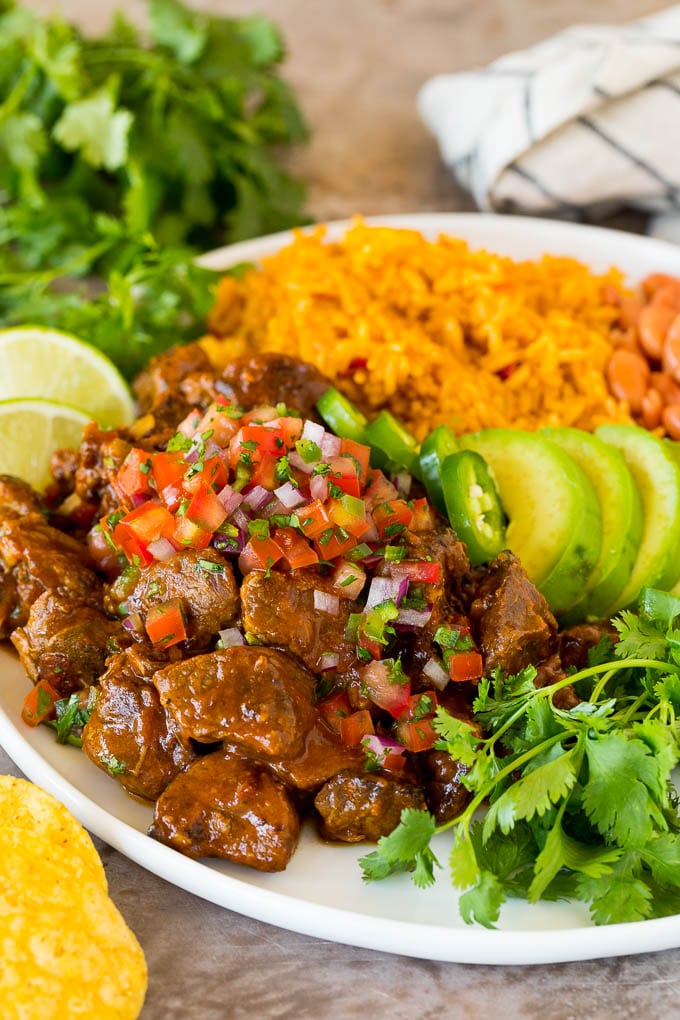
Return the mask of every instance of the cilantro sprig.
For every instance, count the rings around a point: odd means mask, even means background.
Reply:
[[[119,14],[105,36],[90,39],[55,14],[45,18],[12,0],[0,0],[0,325],[38,321],[87,337],[130,375],[168,344],[197,336],[212,301],[215,275],[193,264],[194,254],[227,242],[280,230],[307,221],[302,212],[303,188],[281,168],[278,152],[306,138],[306,128],[293,93],[278,73],[285,51],[277,27],[260,15],[238,18],[209,15],[186,7],[178,0],[146,0],[148,27],[146,40]],[[91,287],[51,286],[66,277],[72,282],[87,275],[107,282],[93,301]]]
[[[434,835],[449,830],[453,838],[449,864],[453,884],[462,891],[458,905],[464,921],[494,927],[506,898],[519,895],[530,901],[573,897],[588,902],[595,924],[625,922],[680,912],[680,817],[672,774],[680,759],[680,630],[673,625],[680,616],[680,600],[646,590],[639,614],[624,612],[613,622],[620,635],[612,653],[604,642],[595,649],[588,666],[545,687],[536,689],[533,666],[512,677],[497,671],[481,681],[471,723],[455,718],[439,707],[433,724],[442,737],[437,745],[468,768],[464,782],[472,794],[468,807],[456,818],[438,827],[428,811],[404,811],[399,826],[360,862],[367,881],[398,872],[410,872],[417,885],[432,884],[439,863],[429,845]],[[557,694],[571,684],[582,699],[572,707],[564,707]]]

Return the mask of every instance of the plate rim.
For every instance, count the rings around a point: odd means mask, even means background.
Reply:
[[[65,804],[86,828],[134,862],[172,884],[216,904],[278,927],[352,946],[435,961],[492,965],[534,965],[638,954],[680,947],[680,915],[614,925],[492,930],[475,926],[461,928],[383,917],[319,903],[257,886],[214,870],[209,865],[184,857],[110,812],[81,791],[44,758],[19,727],[20,719],[6,711],[0,690],[0,745],[29,779],[43,787]],[[473,232],[500,231],[497,251],[509,254],[515,234],[548,245],[554,233],[591,240],[596,249],[612,247],[611,265],[616,263],[617,250],[646,251],[665,268],[671,263],[680,273],[680,249],[669,242],[601,227],[537,218],[476,213],[444,213],[431,212],[361,217],[367,225],[401,227],[426,233],[464,236],[469,227]],[[240,261],[254,261],[291,241],[294,231],[284,231],[213,250],[198,259],[205,267],[223,269]],[[356,217],[324,223],[329,239],[339,236],[355,221]],[[0,670],[8,655],[17,661],[11,651],[0,643]],[[306,234],[317,227],[301,228]]]

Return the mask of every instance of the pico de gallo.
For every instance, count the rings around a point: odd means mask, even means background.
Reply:
[[[411,475],[399,474],[395,484],[383,471],[371,466],[372,447],[353,439],[341,437],[281,404],[246,410],[225,399],[213,401],[205,410],[191,409],[163,450],[153,451],[132,447],[111,482],[121,505],[101,518],[99,526],[111,547],[124,555],[130,567],[139,570],[169,559],[179,551],[214,549],[233,558],[244,578],[251,572],[316,570],[332,579],[332,592],[315,591],[315,609],[337,615],[340,600],[364,600],[363,610],[349,615],[345,637],[356,645],[362,688],[369,701],[394,719],[391,731],[376,732],[374,717],[366,707],[354,711],[344,690],[320,698],[317,709],[347,745],[362,745],[372,766],[401,772],[406,763],[405,753],[431,749],[438,738],[432,723],[438,704],[437,693],[450,682],[477,682],[484,666],[465,619],[458,628],[441,627],[434,631],[434,651],[423,668],[432,688],[415,693],[399,656],[390,650],[398,634],[426,627],[433,615],[428,590],[442,582],[440,561],[414,556],[402,539],[406,535],[433,532],[436,513],[424,495],[411,496]],[[185,641],[187,634],[181,599],[175,598],[151,609],[143,624],[150,642],[166,649]],[[241,643],[248,637],[232,627],[221,641]],[[330,652],[322,663],[330,677],[339,657]],[[206,559],[204,569],[220,569]]]

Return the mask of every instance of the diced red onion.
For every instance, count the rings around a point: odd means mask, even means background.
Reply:
[[[400,609],[395,623],[399,626],[409,628],[420,628],[426,625],[430,619],[432,614],[432,608],[426,610],[406,609]]]
[[[339,613],[339,600],[338,596],[316,589],[314,592],[314,608],[330,615],[337,616]]]
[[[242,507],[238,507],[232,514],[232,521],[238,528],[248,534],[248,527],[251,519],[244,511]]]
[[[337,667],[339,663],[339,653],[326,653],[320,657],[319,664],[319,669],[323,671],[332,669]]]
[[[248,492],[243,494],[243,504],[249,507],[256,512],[260,510],[271,500],[272,496],[270,491],[259,485],[255,485]]]
[[[328,486],[327,479],[319,474],[311,478],[310,485],[310,496],[315,500],[325,501],[328,495]]]
[[[305,420],[301,436],[302,439],[309,440],[317,444],[320,448],[326,433],[324,427],[318,423],[309,420]]]
[[[184,459],[187,463],[194,464],[198,462],[199,458],[199,450],[197,445],[192,445],[188,451],[184,455]]]
[[[341,449],[341,438],[331,434],[326,431],[320,444],[320,446],[324,460],[327,460],[332,457],[339,456]]]
[[[292,450],[288,455],[290,465],[300,471],[308,475],[311,475],[317,461],[309,462],[306,461],[298,454],[296,450]]]
[[[177,432],[183,435],[187,438],[192,438],[194,435],[197,427],[201,420],[202,416],[196,409],[192,409],[177,427]]]
[[[302,504],[305,500],[301,494],[299,488],[294,486],[289,480],[278,488],[274,490],[274,494],[286,509],[292,509]]]
[[[134,493],[132,497],[132,501],[134,505],[134,508],[137,508],[147,501],[147,496],[142,493]]]
[[[394,476],[394,481],[400,498],[407,499],[411,490],[412,482],[412,476],[409,472],[403,471]]]
[[[443,690],[448,684],[450,679],[449,675],[439,660],[434,657],[430,657],[423,669],[423,673],[438,690]]]
[[[405,746],[393,740],[379,736],[375,734],[371,734],[364,737],[361,742],[362,746],[366,749],[373,752],[379,759],[383,759],[389,755],[403,755],[406,749]]]
[[[123,619],[122,624],[123,628],[132,633],[142,636],[145,632],[144,622],[140,613],[136,612],[129,615]]]
[[[169,560],[177,551],[171,542],[166,537],[162,537],[150,543],[147,548],[156,560],[161,561]]]
[[[229,555],[240,554],[247,542],[247,531],[239,527],[237,536],[231,535],[227,535],[219,531],[213,535],[212,544],[216,549],[224,555]]]
[[[229,517],[241,504],[244,498],[242,494],[234,490],[231,486],[227,484],[217,494],[217,498],[220,500]]]
[[[343,598],[356,599],[362,591],[366,581],[366,574],[362,566],[344,560],[339,563],[334,572],[333,577],[333,587],[338,590],[338,594]]]
[[[239,629],[235,627],[231,627],[219,631],[219,636],[223,647],[226,648],[238,646],[245,644],[245,640]]]
[[[362,541],[367,543],[374,542],[379,542],[380,538],[378,530],[369,511],[367,509],[366,516],[366,522],[368,526],[367,531],[362,536]]]
[[[366,605],[367,609],[379,604],[388,600],[392,600],[399,605],[408,588],[408,580],[405,578],[377,577],[373,577],[368,593]]]
[[[203,455],[203,460],[209,460],[219,455],[222,451],[222,448],[213,440],[211,439],[206,442]]]

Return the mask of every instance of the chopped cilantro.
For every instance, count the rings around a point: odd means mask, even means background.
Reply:
[[[224,572],[224,565],[218,562],[203,558],[201,558],[197,561],[196,568],[208,573],[219,574]]]
[[[256,519],[248,522],[248,530],[250,537],[253,537],[262,539],[270,537],[270,528],[269,521],[265,519]]]
[[[320,461],[322,454],[321,450],[317,443],[309,439],[300,439],[295,444],[297,452],[303,461],[308,464]]]
[[[193,441],[182,433],[178,432],[168,441],[166,448],[166,452],[188,452],[191,448]]]
[[[127,764],[115,756],[102,754],[99,758],[99,760],[109,773],[114,776],[124,774],[127,770]]]

